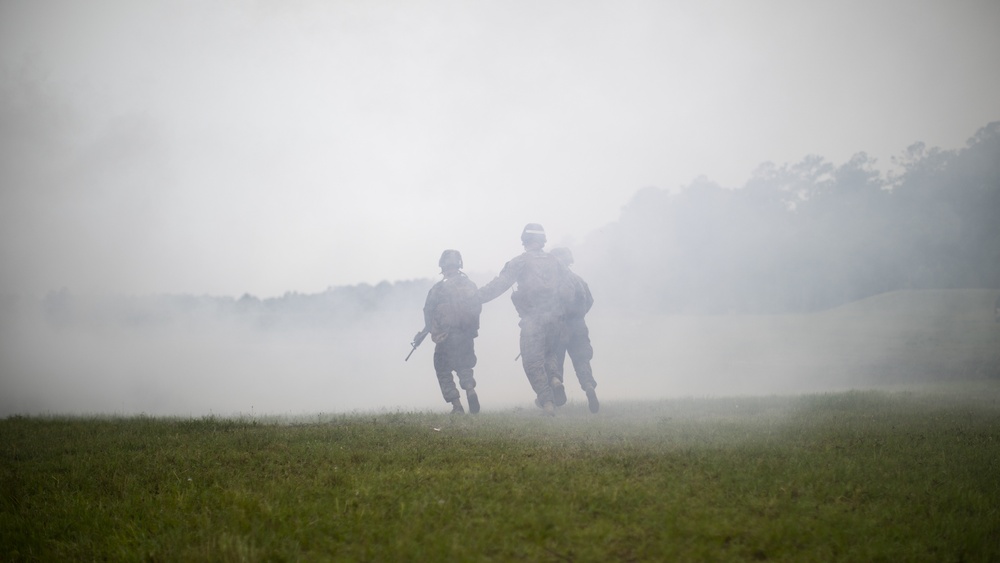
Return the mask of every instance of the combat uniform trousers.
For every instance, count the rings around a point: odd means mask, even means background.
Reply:
[[[476,382],[473,376],[473,369],[477,362],[474,350],[474,336],[472,332],[451,330],[444,339],[436,343],[433,361],[443,398],[448,403],[460,398],[460,393],[456,387],[453,374],[457,373],[460,387],[467,391],[476,388]]]
[[[593,357],[593,350],[589,336],[589,330],[583,317],[574,316],[565,319],[563,333],[559,348],[556,353],[556,376],[564,381],[564,370],[565,358],[568,353],[581,388],[585,391],[596,388],[597,384],[594,379],[591,367],[591,361]]]
[[[530,313],[523,316],[520,321],[520,348],[522,365],[526,376],[536,395],[536,403],[540,406],[554,401],[551,380],[556,371],[556,351],[559,346],[562,328],[557,315],[546,313]]]

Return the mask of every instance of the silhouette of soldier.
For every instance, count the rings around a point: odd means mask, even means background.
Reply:
[[[563,320],[562,338],[556,351],[556,377],[564,381],[564,367],[566,354],[568,353],[580,384],[588,399],[589,410],[593,413],[597,413],[599,409],[599,402],[595,389],[597,384],[593,376],[591,365],[593,350],[589,336],[589,330],[584,319],[594,303],[588,284],[570,268],[574,261],[571,251],[566,247],[553,248],[550,253],[566,266],[575,291],[572,300],[566,305]]]
[[[453,404],[452,414],[464,414],[460,393],[456,387],[453,374],[457,374],[460,387],[465,390],[470,412],[476,414],[480,409],[473,369],[477,362],[474,349],[474,340],[478,335],[481,307],[476,286],[461,270],[463,263],[461,254],[456,250],[444,250],[439,260],[439,265],[443,279],[435,284],[429,291],[423,308],[425,326],[414,338],[414,346],[418,346],[429,332],[435,345],[433,364],[444,400]]]
[[[490,302],[517,283],[517,287],[510,297],[520,318],[520,357],[525,374],[536,395],[535,403],[548,415],[554,415],[554,407],[566,403],[566,396],[562,380],[556,376],[555,355],[560,337],[563,302],[567,297],[567,268],[543,249],[546,242],[545,229],[537,223],[528,223],[520,234],[524,252],[507,262],[496,278],[479,289],[479,296],[482,303]]]

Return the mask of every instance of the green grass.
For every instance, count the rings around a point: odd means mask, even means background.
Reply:
[[[871,391],[784,397],[667,400],[652,402],[606,403],[596,417],[573,404],[551,420],[526,409],[461,417],[424,413],[360,413],[304,419],[194,419],[15,417],[0,421],[0,560],[366,560],[370,561],[511,560],[552,561],[667,560],[886,561],[997,561],[1000,555],[1000,382],[988,380],[891,393]]]

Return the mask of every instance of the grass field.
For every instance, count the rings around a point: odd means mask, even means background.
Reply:
[[[1000,561],[1000,380],[981,379],[890,392],[861,391],[790,396],[677,399],[645,402],[606,401],[597,417],[572,404],[552,420],[521,409],[459,417],[423,412],[379,412],[300,418],[11,417],[0,421],[0,560],[203,560],[226,561],[305,560],[426,561],[456,560],[603,561],[661,560],[878,561]]]

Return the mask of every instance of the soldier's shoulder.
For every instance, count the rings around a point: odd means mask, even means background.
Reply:
[[[509,273],[518,271],[529,261],[531,257],[527,251],[508,260],[501,271],[501,275],[505,272]]]
[[[546,261],[558,262],[558,260],[551,254],[543,250],[528,250],[514,258],[511,262],[516,261],[523,263],[538,263],[538,261]]]
[[[477,285],[463,272],[459,272],[459,274],[451,277],[446,280],[450,285],[455,286],[468,287],[477,288]]]
[[[440,292],[444,286],[445,280],[440,280],[432,285],[428,292],[428,297],[432,296]]]

